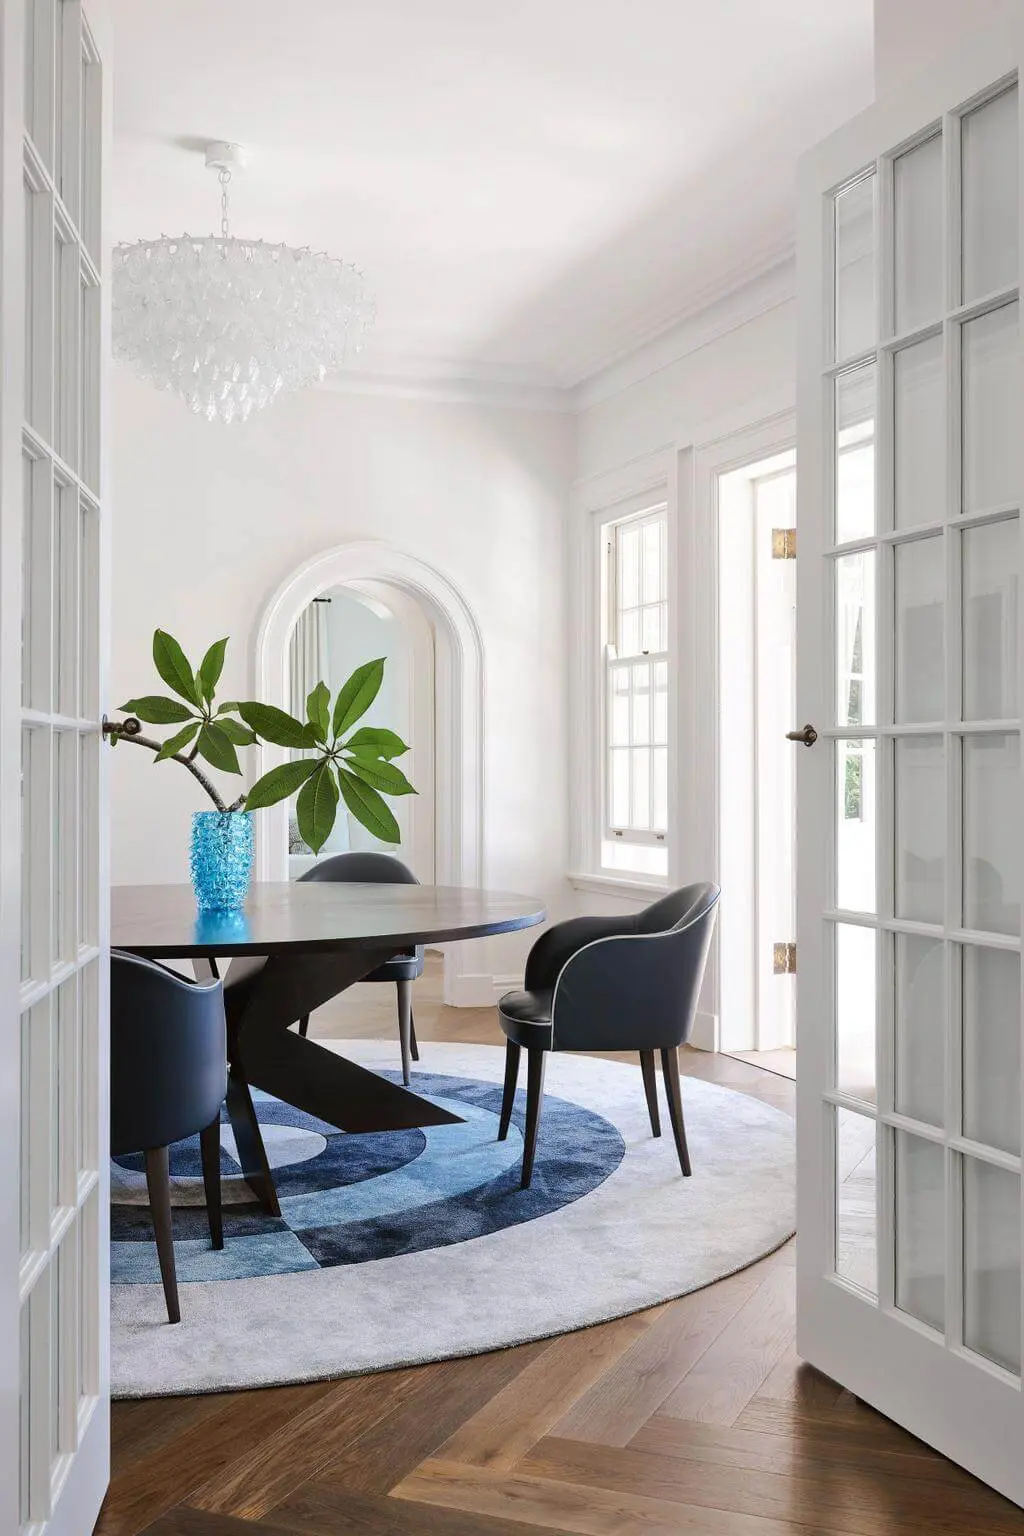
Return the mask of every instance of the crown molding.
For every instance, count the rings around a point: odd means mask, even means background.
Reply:
[[[796,288],[795,246],[789,242],[742,271],[733,273],[726,281],[706,290],[669,323],[576,384],[571,391],[574,412],[583,412],[667,368],[689,354],[795,298]]]
[[[708,344],[796,297],[795,249],[787,242],[703,290],[669,320],[640,333],[632,345],[619,349],[607,362],[572,383],[520,369],[507,369],[460,360],[436,359],[391,360],[343,369],[329,376],[319,388],[339,393],[488,408],[578,414],[626,390]]]
[[[410,360],[379,367],[348,368],[330,375],[319,388],[333,392],[435,403],[568,414],[574,409],[570,391],[560,384],[538,380],[536,376],[460,362]]]

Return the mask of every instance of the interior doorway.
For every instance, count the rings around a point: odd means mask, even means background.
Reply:
[[[795,721],[796,559],[796,450],[789,449],[720,473],[717,483],[719,570],[719,651],[720,879],[726,893],[721,920],[721,1049],[794,1077],[796,958],[795,933],[795,752],[786,735]]]
[[[385,845],[342,808],[319,859],[348,851],[377,850],[392,853],[406,863],[422,883],[435,882],[435,780],[434,747],[436,730],[435,641],[433,626],[420,604],[400,588],[385,581],[362,579],[335,585],[316,595],[298,616],[289,643],[290,713],[304,719],[306,696],[321,678],[334,695],[355,668],[375,657],[386,659],[382,687],[361,723],[389,727],[411,746],[401,765],[418,792],[390,802],[401,833],[400,842]],[[288,878],[296,879],[309,870],[318,858],[303,842],[294,816],[294,800],[288,808]]]

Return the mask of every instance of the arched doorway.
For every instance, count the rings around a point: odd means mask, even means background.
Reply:
[[[434,769],[433,876],[437,884],[476,886],[484,884],[483,812],[483,651],[478,624],[463,596],[445,575],[421,560],[380,541],[357,541],[328,550],[306,562],[281,585],[265,608],[256,638],[256,696],[281,708],[290,707],[289,648],[294,626],[315,598],[341,588],[392,609],[412,603],[434,638]],[[288,806],[282,803],[261,814],[257,831],[256,870],[260,880],[288,879]],[[444,993],[446,1002],[457,1004],[475,1001],[472,961],[457,944],[446,951]],[[285,750],[261,743],[257,770],[262,773],[286,758]]]

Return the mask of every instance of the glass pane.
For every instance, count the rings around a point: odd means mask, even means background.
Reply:
[[[902,935],[896,935],[895,1106],[899,1113],[939,1126],[944,1123],[944,1084],[945,1022],[944,947],[941,941]]]
[[[942,737],[923,736],[898,739],[895,744],[895,798],[896,820],[895,875],[895,912],[898,917],[941,924],[944,914],[945,833],[945,769]]]
[[[896,1305],[902,1310],[940,1330],[944,1328],[945,1306],[944,1290],[945,1244],[944,1152],[941,1146],[902,1131],[896,1131],[895,1186]]]
[[[641,649],[646,652],[658,651],[663,648],[662,633],[662,605],[652,605],[645,607],[642,611],[642,644]]]
[[[79,590],[79,635],[78,646],[80,673],[80,711],[83,718],[96,720],[98,713],[99,648],[99,512],[83,500],[80,509],[81,520],[79,542],[80,571]]]
[[[618,540],[619,605],[622,609],[636,607],[640,600],[640,564],[641,530],[636,527],[624,527],[619,529]]]
[[[1016,282],[1018,275],[1018,159],[1017,88],[1010,89],[962,119],[963,296],[965,303]]]
[[[57,711],[74,718],[79,714],[78,661],[79,616],[78,611],[79,585],[79,513],[77,491],[72,487],[57,485],[55,489],[53,567],[53,657],[55,670],[53,692]]]
[[[655,830],[667,830],[667,748],[657,748],[653,754],[653,792],[652,825]]]
[[[98,932],[98,913],[97,884],[99,864],[99,757],[100,737],[98,732],[94,734],[82,734],[79,738],[79,768],[78,783],[79,805],[79,834],[78,845],[79,877],[77,883],[77,926],[80,944],[96,945]]]
[[[618,749],[611,752],[611,824],[616,827],[629,827],[630,818],[629,773],[629,749]]]
[[[632,669],[632,741],[636,744],[649,744],[651,735],[651,713],[650,668],[649,664],[635,665]]]
[[[1020,1153],[1021,961],[1018,953],[970,946],[963,950],[963,1133],[966,1137],[1014,1154]]]
[[[51,502],[51,484],[49,464],[23,453],[23,513],[22,576],[23,580],[22,623],[22,699],[26,708],[49,712],[51,705]]]
[[[628,670],[617,666],[611,673],[612,692],[610,728],[612,745],[628,745],[629,741],[630,707]]]
[[[1015,302],[985,314],[965,324],[962,329],[963,509],[968,512],[1019,501],[1019,442],[1020,438],[1017,339],[1019,305]]]
[[[1016,518],[965,531],[962,538],[963,668],[963,713],[965,719],[1008,719],[1019,715],[1017,672],[1017,615],[1019,548],[1019,523]]]
[[[876,882],[876,819],[875,742],[870,740],[839,740],[836,745],[837,886],[836,901],[840,909],[874,913],[877,909]]]
[[[929,338],[897,352],[894,357],[894,521],[898,528],[942,519],[946,512],[946,504],[943,343],[941,335]]]
[[[657,603],[662,595],[662,551],[663,523],[657,522],[645,526],[643,530],[643,588],[642,595],[644,603]]]
[[[840,725],[873,725],[875,718],[875,555],[872,550],[840,557],[836,562],[836,614],[837,718]]]
[[[836,1109],[836,1247],[835,1268],[836,1274],[877,1297],[876,1204],[876,1134],[874,1121],[844,1109]]]
[[[964,1344],[1017,1375],[1021,1365],[1021,1251],[1020,1176],[969,1157],[964,1160]]]
[[[943,630],[945,585],[944,538],[937,536],[897,546],[895,552],[895,719],[900,722],[942,721],[944,714]]]
[[[875,530],[874,427],[876,384],[875,364],[871,364],[839,376],[835,384],[835,407],[837,442],[836,483],[836,542],[840,543],[870,536]]]
[[[645,747],[632,749],[632,812],[631,825],[637,830],[648,830],[651,826],[650,750]]]
[[[654,725],[654,738],[656,742],[667,743],[668,737],[667,715],[668,711],[668,670],[666,662],[655,663]]]
[[[903,333],[939,318],[944,310],[943,280],[942,137],[937,134],[895,160],[893,170],[895,268],[895,332]]]
[[[1019,936],[1021,916],[1021,823],[1020,744],[1017,733],[968,736],[963,743],[963,787],[964,809],[963,840],[964,927]]]
[[[836,975],[837,1087],[843,1092],[872,1103],[876,1100],[875,1044],[876,1024],[876,935],[874,930],[839,923],[836,927]]]
[[[622,656],[634,655],[640,653],[640,613],[638,609],[632,609],[621,616],[619,631],[619,640],[618,653]]]
[[[836,358],[841,360],[866,350],[875,343],[874,175],[870,174],[835,197],[835,262]]]

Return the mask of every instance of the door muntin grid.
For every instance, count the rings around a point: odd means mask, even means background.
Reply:
[[[102,1167],[98,1130],[101,973],[99,945],[100,521],[101,250],[100,181],[102,86],[99,57],[79,0],[26,0],[24,179],[26,247],[22,668],[22,957],[20,1050],[21,1374],[20,1519],[23,1527],[43,1530],[100,1398],[99,1334]]]
[[[1020,1372],[1020,1232],[1021,840],[1019,567],[1020,528],[1018,268],[1017,87],[1014,80],[947,116],[835,189],[826,289],[832,295],[831,352],[821,371],[833,452],[823,573],[832,638],[832,720],[823,734],[832,757],[834,841],[825,929],[832,982],[830,1067],[824,1095],[832,1162],[832,1279],[898,1319],[1016,1380]],[[872,282],[859,247],[860,289],[847,272],[853,208],[873,239]],[[995,1228],[1008,1209],[1017,1211],[1012,1247]],[[854,441],[874,480],[843,463]],[[873,848],[856,850],[865,815],[874,817]],[[876,1211],[871,1243],[865,1235],[865,1198],[870,1189]],[[1004,251],[988,253],[975,225],[979,218]],[[867,804],[864,752],[873,753],[873,804]],[[865,676],[867,628],[873,632],[875,675]],[[841,306],[870,298],[871,312],[843,316]]]

